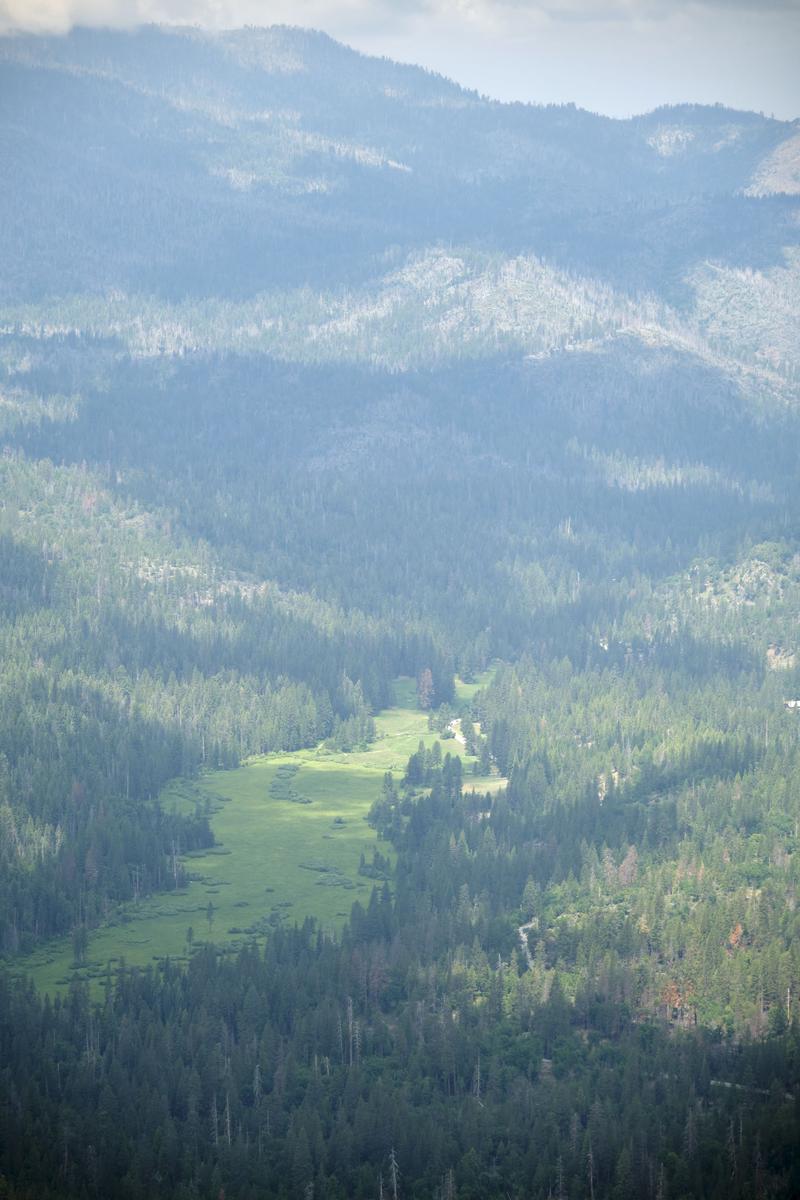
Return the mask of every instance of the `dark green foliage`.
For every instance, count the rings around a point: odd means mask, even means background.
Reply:
[[[234,1200],[375,1197],[432,1199],[791,1200],[799,1194],[800,805],[800,554],[796,200],[747,193],[769,154],[797,130],[756,115],[686,105],[620,123],[565,107],[498,106],[426,72],[360,57],[320,35],[285,29],[206,34],[151,29],[0,40],[4,185],[0,193],[0,949],[11,968],[0,977],[0,1199]],[[80,986],[45,1000],[14,976],[17,953],[62,934],[83,965],[91,928],[147,893],[185,884],[184,854],[213,844],[211,803],[166,810],[157,799],[169,779],[311,745],[339,757],[370,742],[400,674],[440,740],[387,773],[370,815],[385,843],[350,881],[317,858],[300,864],[325,884],[365,888],[340,938],[280,925],[286,899],[244,931],[267,939],[233,956],[198,944],[222,920],[210,899],[186,934],[187,961],[133,973],[110,963],[99,1004]],[[275,797],[307,804],[300,767],[284,764],[270,785]],[[460,736],[492,789],[473,791],[458,754]],[[493,679],[466,702],[454,686],[495,664]]]
[[[0,982],[0,1051],[5,1070],[0,1115],[0,1176],[12,1197],[171,1197],[176,1195],[302,1197],[311,1181],[320,1196],[372,1197],[394,1151],[402,1177],[402,1195],[437,1197],[442,1177],[452,1170],[459,1196],[553,1196],[560,1181],[573,1197],[666,1194],[710,1200],[732,1194],[794,1197],[798,1186],[796,1101],[800,1047],[796,1026],[738,1049],[705,1034],[674,1034],[621,1017],[612,1035],[567,1003],[556,979],[546,1002],[530,1010],[525,1001],[525,978],[472,962],[469,989],[484,997],[478,1007],[454,975],[409,972],[411,944],[393,916],[387,899],[376,895],[367,910],[357,911],[342,946],[320,941],[311,928],[274,933],[263,956],[253,948],[228,961],[208,948],[197,953],[186,971],[170,966],[110,979],[105,1003],[95,1008],[78,985],[53,1005],[21,985]]]

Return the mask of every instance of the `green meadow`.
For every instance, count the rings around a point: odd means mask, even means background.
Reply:
[[[427,715],[417,708],[414,680],[402,678],[395,683],[395,705],[376,716],[376,739],[365,750],[332,753],[323,746],[297,752],[256,757],[235,770],[207,772],[197,780],[174,779],[160,795],[165,808],[209,804],[216,845],[209,851],[188,855],[182,860],[190,876],[189,886],[122,906],[107,923],[90,933],[84,964],[75,964],[71,938],[54,940],[18,962],[41,990],[56,992],[77,977],[101,984],[108,971],[121,963],[143,966],[166,957],[184,961],[197,945],[210,941],[230,948],[266,935],[271,928],[313,917],[328,931],[340,928],[356,898],[366,903],[378,879],[360,870],[362,855],[369,871],[375,850],[391,861],[390,846],[380,841],[368,821],[369,808],[380,793],[385,771],[399,777],[421,740],[430,747],[438,736],[428,730]],[[467,778],[466,787],[492,791],[502,782],[497,778]],[[443,752],[459,753],[468,769],[473,761],[454,739],[442,741]],[[479,684],[458,684],[458,700],[467,701]]]

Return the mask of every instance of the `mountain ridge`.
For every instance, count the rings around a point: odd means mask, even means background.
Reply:
[[[322,36],[289,30],[217,35],[151,30],[0,41],[0,416],[0,1193],[10,1200],[254,1200],[373,1200],[377,1193],[427,1200],[794,1200],[800,1193],[800,730],[799,350],[800,206],[792,193],[796,124],[690,104],[619,122],[574,109],[494,104],[422,71],[360,56]]]

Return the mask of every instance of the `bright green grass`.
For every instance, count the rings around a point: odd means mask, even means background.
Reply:
[[[471,682],[466,682],[460,679],[456,679],[456,695],[457,701],[463,704],[470,702],[478,691],[482,688],[487,687],[494,677],[497,669],[497,663],[476,676]]]
[[[241,944],[283,922],[295,923],[313,915],[327,930],[340,928],[356,898],[367,903],[374,881],[358,874],[361,853],[369,864],[375,849],[390,858],[388,844],[379,841],[367,818],[372,802],[379,796],[385,771],[400,775],[421,740],[429,747],[437,737],[427,729],[427,715],[412,707],[416,701],[414,680],[401,678],[395,685],[396,705],[376,716],[377,739],[362,752],[327,752],[322,746],[294,753],[257,757],[235,770],[209,772],[196,781],[175,780],[162,791],[162,804],[179,808],[209,799],[212,805],[212,826],[217,844],[210,853],[189,856],[184,864],[194,878],[187,888],[126,905],[113,921],[90,933],[86,966],[75,969],[70,938],[54,941],[18,962],[41,990],[54,992],[75,976],[101,982],[110,962],[143,966],[165,956],[181,960],[190,952],[186,932],[191,926],[195,943]],[[291,778],[291,791],[312,803],[297,803],[269,790],[275,779],[290,764],[299,768]],[[468,769],[472,761],[453,739],[442,741],[443,752],[459,753]],[[466,786],[482,790],[497,787],[499,780],[466,778]],[[459,699],[467,699],[467,685],[459,685]],[[209,922],[208,902],[214,906]]]

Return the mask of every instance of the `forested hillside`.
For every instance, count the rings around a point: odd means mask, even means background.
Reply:
[[[798,123],[688,104],[620,122],[568,107],[501,105],[419,69],[359,55],[321,34],[284,28],[215,34],[157,29],[0,39],[0,609],[0,1194],[16,1200],[68,1197],[401,1197],[774,1198],[800,1194],[800,867],[800,334],[800,202],[792,163]],[[369,744],[399,676],[412,676],[432,736],[377,786],[369,819],[386,852],[358,869],[368,883],[343,930],[266,920],[286,898],[271,895],[234,954],[187,935],[184,960],[130,971],[118,960],[90,988],[83,972],[93,929],[123,927],[145,897],[186,890],[194,855],[216,847],[212,806],[166,803],[165,785],[280,751],[346,755]],[[37,995],[19,964],[52,938],[74,947],[74,983],[58,997]]]

